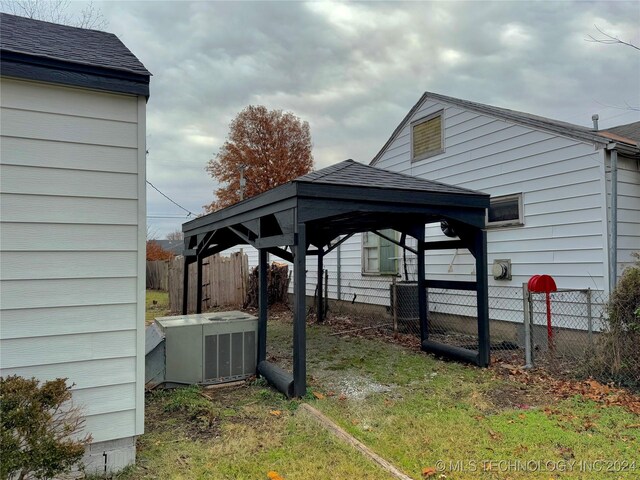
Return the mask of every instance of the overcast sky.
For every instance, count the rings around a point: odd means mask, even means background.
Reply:
[[[203,169],[225,140],[230,120],[247,105],[254,104],[291,111],[311,125],[316,169],[349,158],[368,164],[424,90],[536,114],[583,125],[591,125],[591,115],[599,112],[601,128],[640,120],[640,112],[625,108],[626,104],[640,107],[640,52],[620,45],[604,45],[586,42],[588,34],[597,35],[594,26],[640,46],[640,2],[445,2],[309,3],[287,2],[96,2],[108,21],[108,30],[116,34],[153,73],[147,113],[148,180],[190,211],[201,214],[203,205],[211,202],[216,185]],[[186,214],[149,187],[148,196],[148,223],[159,238],[180,227]]]

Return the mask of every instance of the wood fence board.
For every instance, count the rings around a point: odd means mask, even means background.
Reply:
[[[203,307],[204,311],[217,307],[230,306],[241,306],[245,303],[248,279],[248,256],[242,252],[237,252],[228,257],[214,255],[203,260]],[[184,261],[181,256],[168,263],[168,287],[170,308],[172,312],[177,313],[182,312],[182,294]],[[188,313],[195,313],[196,301],[196,288],[197,276],[196,263],[189,265],[189,284]]]

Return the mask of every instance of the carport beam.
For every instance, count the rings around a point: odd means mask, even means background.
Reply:
[[[490,343],[489,320],[488,295],[488,277],[487,254],[487,242],[486,231],[478,229],[475,233],[474,250],[475,250],[476,270],[477,298],[478,338],[478,366],[487,367],[490,361]]]
[[[425,244],[424,240],[425,234],[425,226],[421,225],[416,230],[417,241],[418,245],[417,254],[417,280],[418,302],[418,306],[420,325],[421,343],[428,339],[429,334],[427,312],[427,301],[425,262]]]
[[[268,300],[267,263],[267,250],[264,248],[259,249],[259,309],[258,332],[258,364],[266,360],[267,323],[268,311]]]
[[[196,294],[196,313],[198,314],[202,313],[203,295],[203,290],[202,286],[203,280],[203,259],[200,254],[197,257],[197,276],[196,289],[197,287]]]
[[[299,223],[294,250],[295,254],[294,263],[294,314],[293,337],[293,374],[294,380],[293,397],[303,397],[306,393],[306,281],[306,225],[303,223]]]
[[[322,249],[319,249],[318,254],[318,261],[317,284],[317,321],[322,322],[324,318],[323,305],[323,301],[324,297],[323,292],[323,287],[327,288],[323,284],[323,253]]]

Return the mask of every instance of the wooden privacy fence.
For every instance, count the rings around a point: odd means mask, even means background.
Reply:
[[[167,291],[169,288],[169,261],[165,260],[159,260],[157,261],[147,261],[146,266],[146,288],[150,289]]]
[[[202,290],[203,288],[203,311],[220,306],[240,306],[244,304],[247,293],[249,268],[247,255],[242,252],[236,252],[227,257],[216,255],[203,259]],[[169,272],[168,277],[170,310],[175,313],[182,313],[183,285],[183,277],[184,261],[183,257],[178,257],[169,263]],[[197,276],[196,264],[194,263],[189,266],[189,284],[188,313],[195,313]]]

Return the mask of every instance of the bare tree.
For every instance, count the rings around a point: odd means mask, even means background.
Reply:
[[[617,37],[605,32],[596,25],[594,25],[595,29],[599,32],[600,36],[597,38],[589,34],[586,40],[590,42],[605,44],[609,45],[614,44],[627,46],[640,51],[640,47],[629,42],[625,42]]]
[[[179,230],[175,230],[175,231],[168,233],[166,237],[167,240],[171,240],[176,241],[183,240],[184,236],[183,232]]]
[[[48,1],[38,0],[0,0],[0,7],[7,13],[33,19],[68,25],[76,27],[91,29],[105,29],[108,23],[100,9],[95,7],[93,2],[88,2],[86,6],[77,13],[70,12],[71,3],[70,0],[52,0]]]

